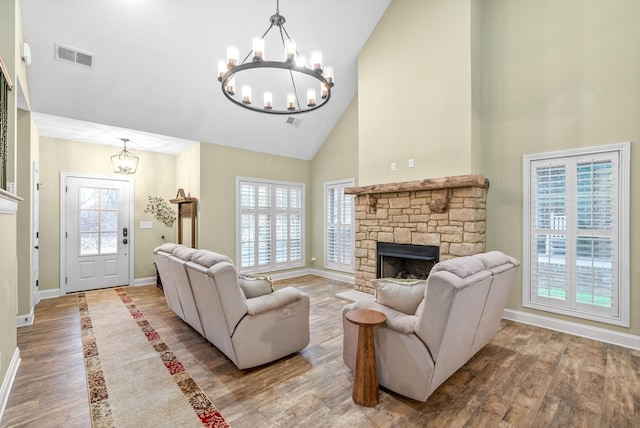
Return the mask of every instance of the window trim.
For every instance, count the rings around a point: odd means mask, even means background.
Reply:
[[[306,243],[306,185],[302,182],[293,182],[246,177],[236,176],[236,266],[239,273],[248,274],[271,272],[293,269],[306,266],[306,259],[305,253]],[[269,185],[274,190],[276,186],[298,187],[301,191],[301,256],[300,260],[295,262],[277,263],[275,255],[275,245],[272,245],[272,262],[268,265],[257,266],[248,268],[241,266],[242,248],[241,219],[242,212],[240,192],[240,187],[243,182],[247,183]],[[271,229],[271,238],[273,244],[275,241],[275,232],[273,226]],[[277,210],[274,205],[272,214],[275,219],[275,214]]]
[[[323,256],[324,268],[348,273],[352,274],[355,273],[355,199],[352,208],[352,231],[351,235],[352,261],[350,268],[346,267],[341,264],[337,264],[329,263],[327,255],[328,250],[327,223],[327,191],[329,186],[344,185],[343,187],[355,187],[355,178],[349,178],[323,182]]]
[[[631,142],[621,143],[599,146],[528,155],[523,156],[523,244],[522,285],[523,289],[522,302],[523,307],[614,325],[630,327],[630,241],[629,237],[630,229],[630,167],[631,163],[630,150]],[[531,167],[534,162],[542,160],[552,161],[561,158],[600,154],[602,153],[617,153],[619,161],[619,189],[618,198],[619,220],[618,224],[619,236],[617,254],[619,261],[618,307],[619,312],[617,317],[590,314],[569,308],[563,308],[534,302],[531,296],[532,288],[531,243],[531,230],[536,221],[531,217],[532,200],[531,189]]]

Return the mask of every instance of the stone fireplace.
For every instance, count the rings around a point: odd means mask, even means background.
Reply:
[[[464,175],[460,176],[348,188],[345,193],[356,195],[355,205],[356,217],[355,250],[355,290],[373,293],[375,288],[371,281],[380,276],[390,276],[385,273],[384,258],[379,256],[378,249],[386,244],[409,244],[398,248],[429,246],[427,258],[432,257],[430,267],[437,261],[484,252],[486,244],[486,197],[489,186],[488,180],[483,175]],[[423,268],[418,268],[418,272],[411,275],[423,275]],[[415,260],[418,256],[400,257]],[[398,271],[391,276],[399,276]],[[415,262],[402,262],[411,265]]]

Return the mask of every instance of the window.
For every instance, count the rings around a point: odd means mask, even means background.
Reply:
[[[629,326],[629,188],[630,180],[629,167],[630,145],[626,143],[588,149],[524,156],[524,220],[523,306],[618,325]]]
[[[237,256],[240,272],[262,272],[304,266],[304,184],[268,181],[246,178],[237,178],[237,213],[238,217]]]
[[[345,195],[344,188],[355,186],[355,180],[349,179],[340,181],[326,182],[324,186],[325,216],[325,267],[327,268],[349,272],[354,272],[354,256],[353,252],[354,244],[354,195]]]

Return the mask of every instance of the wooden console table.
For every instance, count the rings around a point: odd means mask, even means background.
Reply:
[[[352,323],[358,325],[358,338],[356,359],[352,397],[355,403],[363,406],[370,407],[375,406],[379,401],[379,393],[377,375],[373,327],[386,323],[386,316],[382,313],[377,311],[365,309],[350,310],[346,315],[346,319]]]

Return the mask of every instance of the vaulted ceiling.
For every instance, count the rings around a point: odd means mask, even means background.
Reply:
[[[130,138],[129,148],[177,154],[196,142],[213,143],[302,159],[312,158],[357,92],[357,56],[391,0],[282,0],[279,5],[280,14],[286,17],[286,28],[303,55],[317,49],[323,51],[324,63],[335,67],[335,86],[329,103],[316,111],[295,115],[295,124],[287,124],[287,116],[262,114],[246,110],[230,103],[222,94],[217,77],[217,61],[226,57],[226,45],[235,44],[242,54],[251,50],[251,38],[264,33],[276,8],[276,0],[109,0],[22,0],[24,37],[31,50],[32,62],[27,69],[30,104],[40,135],[101,144],[121,145],[120,138]],[[55,50],[56,43],[95,55],[90,68],[56,59]],[[266,56],[280,61],[282,53],[270,54],[267,48]]]

